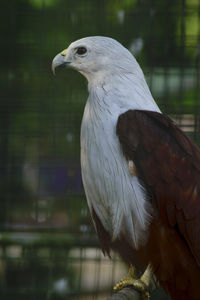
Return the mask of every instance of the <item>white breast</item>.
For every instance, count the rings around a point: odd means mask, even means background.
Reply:
[[[116,133],[116,126],[118,117],[123,111],[120,110],[120,106],[116,106],[112,103],[112,109],[105,98],[100,102],[97,96],[95,101],[89,97],[85,109],[81,129],[81,165],[83,182],[90,211],[92,206],[100,219],[104,227],[110,234],[113,240],[120,236],[120,234],[124,234],[129,237],[129,240],[136,249],[140,244],[145,242],[147,229],[151,217],[147,214],[147,203],[145,190],[139,183],[137,176],[134,176],[129,172],[128,163],[123,154]]]

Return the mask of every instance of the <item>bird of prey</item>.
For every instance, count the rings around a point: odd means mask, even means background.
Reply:
[[[132,279],[122,280],[116,287],[120,288],[131,283],[135,286],[140,285],[145,292],[146,278],[153,272],[164,289],[170,293],[172,299],[186,299],[195,300],[200,299],[200,150],[185,133],[183,133],[171,119],[160,111],[152,96],[140,67],[133,55],[117,41],[112,38],[97,36],[83,38],[74,42],[66,49],[57,55],[52,62],[53,72],[57,66],[68,66],[78,71],[87,78],[89,95],[85,107],[81,128],[81,166],[83,183],[89,207],[103,252],[109,255],[111,249],[118,252],[122,258],[129,266],[134,265],[143,271],[147,268],[141,280]]]

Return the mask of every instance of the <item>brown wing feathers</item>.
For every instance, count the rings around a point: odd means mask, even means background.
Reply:
[[[117,132],[124,154],[128,160],[133,160],[135,164],[140,177],[143,183],[151,195],[152,201],[163,221],[167,222],[172,227],[176,226],[190,248],[198,263],[200,263],[200,152],[196,145],[176,126],[172,120],[165,115],[156,112],[132,110],[130,110],[119,116],[117,127]]]

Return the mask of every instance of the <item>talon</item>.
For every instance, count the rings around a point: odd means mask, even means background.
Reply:
[[[146,291],[142,296],[143,300],[150,300],[150,295],[148,291]]]
[[[128,275],[122,278],[119,282],[115,284],[114,289],[113,287],[114,292],[117,292],[123,288],[129,285],[132,285],[135,280],[136,276],[135,275],[135,268],[131,265],[128,272]]]
[[[117,292],[123,288],[129,286],[133,286],[134,289],[138,291],[142,294],[142,299],[144,300],[148,300],[150,299],[150,295],[148,290],[153,272],[152,269],[151,265],[149,265],[143,274],[140,279],[136,279],[134,267],[131,265],[127,276],[123,277],[114,287],[114,292]]]
[[[148,290],[148,286],[140,279],[136,280],[135,281],[132,285],[135,289],[136,290],[142,294],[142,299],[144,300],[148,300],[150,299],[150,295]]]

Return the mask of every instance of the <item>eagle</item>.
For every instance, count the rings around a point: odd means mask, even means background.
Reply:
[[[100,242],[103,253],[109,256],[111,250],[117,251],[125,263],[130,266],[135,266],[140,270],[145,272],[141,280],[133,279],[133,286],[143,282],[141,289],[145,290],[146,280],[153,272],[159,282],[170,295],[172,299],[193,300],[200,299],[200,151],[194,143],[168,116],[161,112],[152,96],[140,66],[132,54],[117,41],[111,38],[99,36],[92,36],[77,40],[53,59],[52,66],[53,71],[60,66],[68,66],[80,72],[87,79],[89,95],[85,107],[81,127],[81,169],[84,188],[89,208]],[[132,282],[130,273],[129,279],[121,281],[117,287],[121,287]]]

